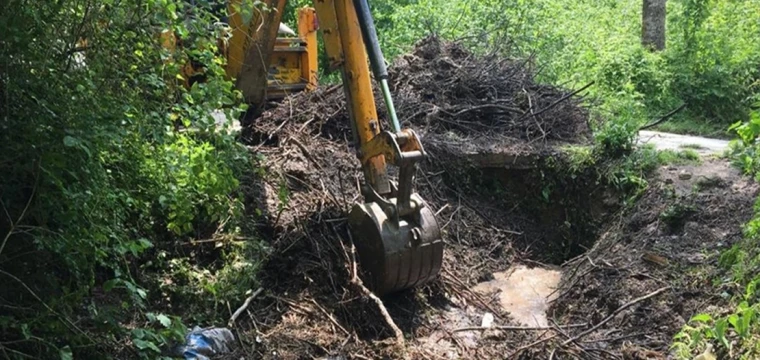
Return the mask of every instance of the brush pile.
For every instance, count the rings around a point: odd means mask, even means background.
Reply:
[[[429,336],[435,317],[428,315],[453,304],[487,309],[502,323],[510,322],[508,315],[468,288],[488,273],[507,268],[516,255],[512,245],[519,237],[536,239],[529,229],[538,227],[513,214],[514,207],[494,203],[492,196],[471,193],[464,182],[478,169],[451,168],[461,150],[484,152],[511,149],[543,151],[559,143],[584,143],[589,135],[588,113],[570,91],[535,83],[531,62],[502,58],[492,54],[476,56],[459,45],[430,37],[420,42],[413,52],[398,59],[390,68],[390,85],[402,124],[419,133],[430,156],[418,173],[417,190],[437,213],[447,247],[441,279],[425,287],[384,300],[391,319],[383,315],[376,303],[369,299],[355,280],[356,265],[351,239],[345,223],[346,212],[360,199],[358,184],[363,178],[355,154],[342,86],[334,86],[292,96],[264,114],[245,131],[245,140],[260,160],[261,174],[246,183],[247,208],[256,210],[263,236],[270,240],[271,255],[262,271],[262,284],[269,296],[259,301],[251,315],[250,338],[260,339],[253,346],[260,357],[301,358],[306,354],[317,357],[340,354],[371,358],[396,357],[398,336],[391,347],[379,340],[395,338],[395,325],[412,338]],[[380,119],[386,119],[380,91],[375,91]],[[504,335],[517,341],[524,341],[525,334],[516,333]],[[515,342],[502,341],[504,348]],[[505,350],[493,347],[495,354]]]
[[[528,144],[584,141],[590,133],[588,111],[581,106],[581,99],[573,96],[589,86],[584,86],[577,91],[569,92],[553,86],[536,83],[532,59],[522,60],[501,57],[496,54],[475,55],[457,43],[445,42],[435,37],[429,37],[419,42],[412,53],[401,56],[389,67],[389,81],[398,113],[403,126],[411,127],[420,134],[450,134],[460,139],[477,140],[487,138],[501,146]],[[255,126],[260,127],[273,120],[288,118],[296,123],[316,125],[325,136],[340,139],[350,133],[344,93],[338,85],[311,93],[303,93],[291,98],[279,107],[263,116]],[[376,102],[380,119],[387,119],[381,93],[375,88]],[[486,146],[490,142],[476,141]]]

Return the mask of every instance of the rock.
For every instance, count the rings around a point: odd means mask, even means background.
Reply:
[[[679,174],[678,176],[680,180],[688,180],[692,178],[692,174],[691,173],[684,170],[682,170]]]
[[[494,316],[490,312],[486,312],[482,318],[481,327],[486,328],[490,328],[492,325],[494,320]]]
[[[713,352],[713,345],[708,343],[707,347],[703,353],[693,358],[695,359],[692,360],[716,360],[716,356]]]

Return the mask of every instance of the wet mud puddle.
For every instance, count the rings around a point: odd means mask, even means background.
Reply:
[[[487,296],[496,295],[502,308],[510,314],[514,321],[526,326],[549,326],[546,313],[550,303],[557,294],[555,290],[559,283],[561,276],[561,271],[536,267],[530,268],[520,265],[503,272],[494,273],[492,280],[480,283],[473,290]]]
[[[561,278],[560,270],[541,268],[529,268],[519,265],[502,272],[494,273],[491,280],[479,283],[472,290],[488,298],[493,298],[497,300],[502,308],[509,313],[513,321],[523,326],[549,326],[546,313],[550,303],[558,295],[555,291]],[[492,314],[487,314],[471,306],[466,306],[462,308],[450,307],[444,312],[437,321],[440,327],[427,336],[418,340],[420,344],[445,358],[453,359],[458,358],[458,349],[452,341],[454,336],[459,344],[469,348],[476,347],[480,338],[483,334],[477,331],[459,331],[451,333],[457,329],[468,327],[488,326],[485,319],[489,317],[493,319]]]

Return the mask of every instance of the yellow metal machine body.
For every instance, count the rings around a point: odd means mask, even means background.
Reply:
[[[226,73],[229,78],[238,78],[238,85],[247,99],[256,96],[248,93],[257,91],[259,84],[248,84],[257,82],[261,72],[258,62],[263,62],[266,69],[267,99],[278,99],[293,93],[315,89],[318,83],[317,77],[318,67],[317,32],[319,26],[315,9],[310,7],[304,7],[298,10],[297,37],[275,37],[272,51],[266,48],[271,46],[271,39],[279,24],[280,16],[285,4],[285,0],[274,0],[267,3],[273,10],[266,12],[253,8],[253,2],[241,0],[230,0],[228,4],[229,22],[231,35],[227,43],[225,55],[227,59]],[[249,74],[245,73],[247,69],[252,70]]]
[[[277,28],[265,22],[279,22],[280,17],[254,8],[253,2],[242,0],[230,0],[227,7],[228,23],[222,37],[218,40],[219,50],[226,59],[225,73],[228,79],[238,79],[237,85],[249,102],[258,103],[264,100],[276,100],[297,92],[314,90],[318,84],[318,59],[317,36],[318,24],[315,8],[305,7],[298,10],[297,37],[275,36]],[[185,85],[190,87],[193,78],[204,73],[203,67],[188,63],[183,66],[183,75],[186,80]],[[176,48],[176,39],[173,33],[165,32],[161,34],[164,47],[172,49]],[[251,47],[268,46],[274,35],[274,45],[271,53],[263,49],[251,54]],[[254,93],[260,90],[264,75],[266,79],[266,89],[264,97],[260,99]],[[281,12],[285,4],[284,0],[274,0],[275,5]],[[259,57],[256,63],[251,59]]]

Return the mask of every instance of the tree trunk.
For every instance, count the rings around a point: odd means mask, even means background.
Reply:
[[[666,29],[666,0],[643,0],[642,25],[642,37],[641,39],[642,45],[656,51],[665,49]]]

